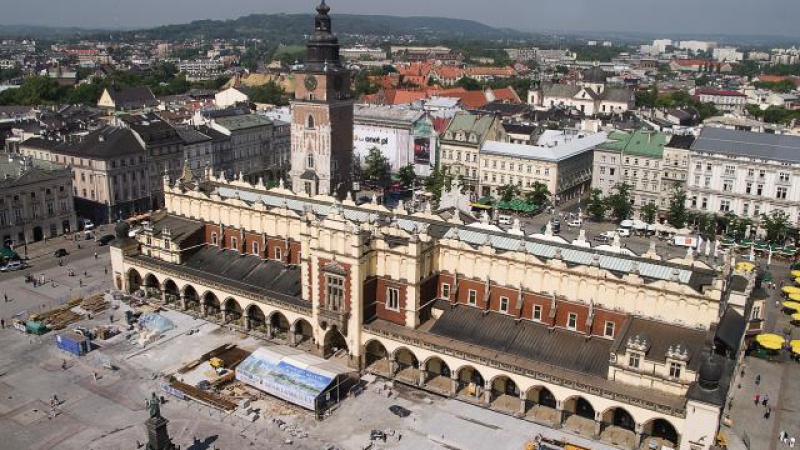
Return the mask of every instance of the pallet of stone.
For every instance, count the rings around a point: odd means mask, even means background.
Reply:
[[[237,406],[236,403],[232,402],[213,393],[204,391],[198,388],[182,382],[172,379],[169,384],[176,389],[182,392],[187,396],[199,402],[227,411],[235,410]]]
[[[59,330],[81,319],[80,315],[72,311],[66,307],[62,307],[38,314],[32,317],[32,320],[45,322],[51,330]]]
[[[108,305],[103,295],[94,295],[83,300],[80,304],[81,308],[88,312],[97,313],[103,311],[107,309]]]

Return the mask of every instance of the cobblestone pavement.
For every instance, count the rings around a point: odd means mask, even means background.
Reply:
[[[741,372],[737,373],[730,392],[729,414],[732,422],[731,429],[742,441],[746,448],[753,450],[769,450],[790,448],[777,440],[781,429],[800,441],[800,414],[798,406],[800,402],[800,364],[790,360],[785,353],[779,361],[772,362],[753,357],[746,357],[744,361],[744,377]],[[780,334],[788,330],[793,339],[800,339],[800,330],[790,324],[789,317],[782,312],[779,301],[781,297],[779,289],[768,289],[771,297],[766,306],[767,319],[765,323],[765,331]],[[779,262],[770,266],[770,271],[777,279],[790,283],[788,264]],[[763,398],[769,395],[770,417],[766,417],[767,408],[763,406]],[[755,404],[755,395],[760,395],[761,403]],[[760,383],[756,386],[755,379],[760,374]]]

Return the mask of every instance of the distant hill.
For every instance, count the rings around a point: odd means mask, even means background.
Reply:
[[[28,25],[4,25],[0,24],[0,37],[4,38],[19,39],[61,39],[74,38],[104,34],[108,37],[108,33],[112,33],[120,31],[108,31],[101,29],[87,29],[75,27],[59,27]]]
[[[133,37],[148,39],[178,40],[200,38],[208,39],[255,38],[274,40],[285,42],[298,42],[304,39],[304,35],[312,32],[313,16],[305,14],[254,14],[230,20],[204,20],[194,21],[188,24],[162,26],[154,28],[127,32],[116,33],[120,38]],[[528,33],[512,30],[494,28],[475,21],[434,17],[408,17],[332,14],[334,30],[340,36],[357,34],[362,35],[391,36],[412,35],[419,39],[519,39],[529,37]]]

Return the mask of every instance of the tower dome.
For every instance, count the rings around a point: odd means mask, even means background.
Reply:
[[[716,390],[719,386],[723,370],[722,364],[718,355],[710,355],[701,365],[699,372],[699,385],[702,389],[709,390]]]

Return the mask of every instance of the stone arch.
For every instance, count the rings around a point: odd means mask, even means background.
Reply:
[[[510,376],[503,374],[494,377],[489,384],[490,393],[487,400],[490,404],[496,400],[504,399],[504,397],[513,397],[515,400],[520,398],[520,393],[518,385]]]
[[[224,302],[223,306],[224,316],[227,323],[241,324],[243,316],[243,310],[241,306],[237,300],[232,297],[228,297]]]
[[[166,279],[163,283],[164,296],[166,303],[178,303],[180,299],[180,291],[177,285],[174,281],[170,279]]]
[[[274,337],[284,338],[288,337],[288,333],[290,332],[290,323],[284,314],[278,311],[274,311],[270,316],[270,324],[272,333]]]
[[[643,434],[652,438],[660,439],[667,442],[661,442],[660,444],[667,447],[678,448],[680,444],[680,437],[675,427],[667,420],[663,418],[655,418],[646,422],[643,426]]]
[[[602,420],[605,425],[618,427],[630,431],[635,431],[636,423],[632,415],[624,408],[619,406],[611,407],[604,411],[602,416]]]
[[[203,294],[203,310],[207,316],[219,317],[222,311],[221,303],[215,293],[211,291],[208,291]]]
[[[323,343],[323,356],[327,358],[336,355],[343,350],[344,352],[349,354],[349,347],[344,336],[337,326],[333,325],[328,330],[325,335]]]
[[[538,385],[540,386],[534,386],[528,389],[526,393],[526,397],[528,401],[535,405],[539,405],[550,408],[556,409],[558,404],[556,398],[550,389],[544,386]]]
[[[150,298],[154,298],[158,300],[162,300],[162,293],[161,284],[155,275],[151,273],[147,273],[144,278],[144,287],[146,296]]]
[[[254,303],[247,307],[246,311],[246,315],[247,319],[248,329],[257,331],[262,332],[266,332],[267,326],[266,316],[260,306]]]
[[[309,321],[303,318],[297,318],[293,324],[293,328],[295,337],[295,344],[298,345],[306,343],[314,344],[314,331],[313,327]]]
[[[480,398],[485,384],[485,379],[481,373],[474,367],[470,365],[466,365],[459,367],[456,371],[456,391],[457,395],[461,395],[467,397]]]
[[[389,353],[384,345],[378,339],[371,339],[366,344],[364,354],[365,367],[373,371],[390,373]]]
[[[128,293],[132,294],[136,292],[141,288],[142,284],[142,278],[139,272],[136,269],[132,268],[127,271],[127,277]]]
[[[200,298],[195,288],[191,285],[188,284],[182,288],[182,296],[185,306],[187,310],[191,310],[200,311]]]
[[[451,370],[448,364],[441,358],[437,356],[431,356],[425,360],[422,366],[424,370],[433,376],[451,377]]]
[[[594,406],[586,399],[582,396],[576,395],[568,398],[562,402],[562,408],[568,413],[589,419],[593,421],[596,419],[596,414]]]
[[[411,350],[406,347],[401,346],[394,351],[392,355],[392,358],[397,364],[401,369],[411,367],[409,368],[419,369],[419,361],[415,354]]]

